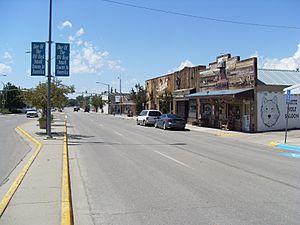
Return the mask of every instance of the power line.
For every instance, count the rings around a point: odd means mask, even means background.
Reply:
[[[207,17],[195,15],[184,13],[173,11],[166,10],[142,6],[126,3],[110,0],[99,0],[101,1],[119,5],[136,8],[151,11],[174,15],[187,17],[204,20],[212,21],[217,22],[234,24],[251,26],[255,26],[271,28],[290,29],[295,29],[300,30],[300,27],[291,26],[279,25],[264,24],[256,23],[244,22],[232,20],[228,20],[215,18],[211,17]]]

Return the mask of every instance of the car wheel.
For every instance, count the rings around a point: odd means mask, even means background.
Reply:
[[[163,129],[166,130],[167,130],[166,124],[164,123],[163,125]]]
[[[136,120],[136,124],[139,125],[141,124],[137,121],[139,120]]]
[[[142,125],[145,126],[146,126],[146,123],[144,119]]]
[[[156,122],[154,125],[155,128],[158,128],[158,126]]]

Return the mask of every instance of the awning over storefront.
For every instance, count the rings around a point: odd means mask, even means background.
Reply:
[[[291,91],[291,94],[300,94],[300,83],[295,85],[294,85],[286,88],[282,90],[285,92],[286,95],[288,89],[289,90]]]
[[[252,88],[249,88],[245,89],[239,89],[221,90],[215,90],[209,91],[199,92],[192,94],[186,96],[190,98],[203,97],[223,97],[221,96],[227,97],[225,96],[232,97],[253,97],[254,95],[254,89]]]

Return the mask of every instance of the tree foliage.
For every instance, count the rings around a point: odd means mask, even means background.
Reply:
[[[97,112],[98,112],[98,108],[100,108],[102,110],[105,103],[101,96],[99,96],[95,95],[94,97],[93,95],[91,102],[92,100],[92,104],[96,111]]]
[[[139,83],[135,85],[135,89],[132,88],[131,93],[130,91],[130,96],[132,100],[136,103],[136,113],[138,114],[144,109],[147,102],[146,90],[145,89]]]
[[[81,95],[80,95],[76,97],[76,101],[78,102],[78,106],[82,108],[84,107],[84,102],[85,100],[83,96]]]
[[[68,103],[67,106],[73,107],[79,105],[77,100],[75,99],[68,99]]]
[[[164,94],[160,95],[159,98],[160,109],[162,113],[167,114],[165,113],[170,113],[170,105],[173,98],[172,99],[172,94],[166,90]]]
[[[21,109],[26,106],[25,105],[22,94],[21,93],[21,89],[18,87],[17,87],[9,82],[5,85],[5,86],[3,91],[1,95],[1,103],[4,103],[5,103],[4,108],[8,109],[11,112],[17,112],[18,109]],[[2,104],[0,105],[3,106]]]
[[[35,89],[32,89],[26,92],[24,92],[24,98],[26,103],[39,109],[42,109],[42,117],[46,116],[47,104],[47,83],[39,83],[36,87]],[[74,91],[74,86],[69,86],[62,84],[62,81],[58,80],[55,79],[51,84],[51,106],[54,107],[62,108],[66,106],[68,101],[67,94],[75,92]]]

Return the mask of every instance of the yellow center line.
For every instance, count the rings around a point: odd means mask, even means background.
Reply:
[[[42,147],[42,143],[41,143],[37,140],[28,134],[26,131],[19,127],[18,127],[15,129],[19,131],[24,135],[32,142],[36,145],[36,149],[32,155],[29,160],[23,168],[11,186],[8,191],[4,196],[0,203],[0,219],[3,214],[13,196],[21,183],[30,167],[35,159],[39,153]]]

